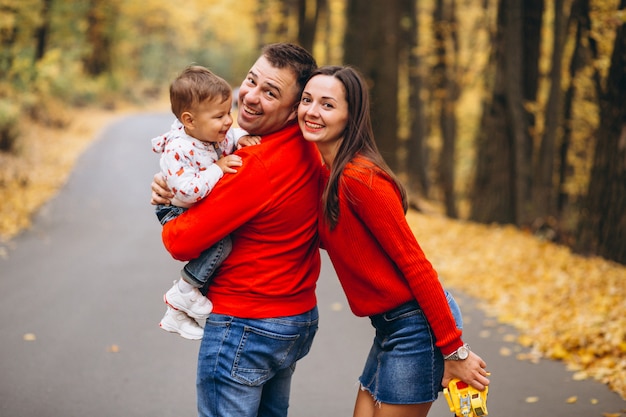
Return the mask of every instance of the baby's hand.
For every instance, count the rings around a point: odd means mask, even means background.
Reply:
[[[231,167],[237,167],[242,166],[242,161],[241,157],[237,155],[232,154],[223,157],[219,159],[219,160],[215,162],[220,168],[224,173],[235,173],[238,171]]]
[[[261,137],[259,136],[254,136],[247,135],[243,136],[238,140],[237,149],[240,149],[246,146],[248,146],[257,145],[261,143]]]

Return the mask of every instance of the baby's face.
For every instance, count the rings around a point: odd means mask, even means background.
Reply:
[[[233,124],[231,113],[232,96],[225,100],[219,97],[210,100],[206,100],[194,107],[193,111],[190,112],[192,115],[190,126],[185,125],[186,131],[189,135],[204,142],[220,142],[225,140],[227,132]]]

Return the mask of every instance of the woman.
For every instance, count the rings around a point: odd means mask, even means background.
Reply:
[[[298,120],[305,139],[316,144],[324,161],[324,179],[319,222],[319,232],[323,248],[327,250],[354,314],[369,317],[377,333],[362,374],[354,411],[354,417],[411,416],[426,416],[439,391],[455,376],[482,391],[489,383],[485,362],[463,343],[459,309],[451,296],[444,291],[432,266],[426,258],[405,219],[407,204],[405,190],[384,161],[376,147],[371,126],[368,91],[362,77],[351,67],[322,67],[314,72],[305,87],[298,109]],[[455,322],[453,311],[459,316]]]

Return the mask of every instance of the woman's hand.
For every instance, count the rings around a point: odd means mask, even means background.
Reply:
[[[158,173],[154,175],[151,185],[152,194],[151,195],[151,204],[154,205],[162,204],[165,205],[170,205],[174,195],[169,188],[162,174]]]
[[[447,387],[450,382],[453,378],[457,378],[479,390],[483,391],[490,382],[486,375],[490,375],[486,370],[486,363],[477,355],[473,352],[470,352],[468,359],[458,361],[450,360],[445,360],[445,365],[444,374],[442,382],[442,386]]]

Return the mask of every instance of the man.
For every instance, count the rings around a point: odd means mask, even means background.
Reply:
[[[165,226],[163,230],[164,244],[173,257],[180,260],[192,259],[228,234],[233,238],[233,250],[216,274],[207,294],[214,304],[214,309],[206,324],[198,361],[197,388],[199,415],[224,417],[287,416],[291,378],[297,361],[308,353],[317,327],[315,288],[320,269],[317,228],[320,158],[315,146],[302,138],[297,122],[297,109],[302,89],[316,63],[310,53],[296,45],[283,43],[266,46],[240,86],[238,124],[250,134],[261,136],[261,144],[238,151],[243,163],[236,174],[226,175],[218,182],[211,195]],[[168,194],[158,174],[153,183],[153,203],[166,203]]]

